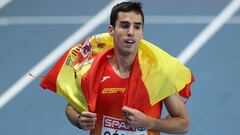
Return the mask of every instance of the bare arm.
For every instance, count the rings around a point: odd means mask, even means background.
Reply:
[[[130,125],[134,127],[144,127],[150,129],[157,130],[161,132],[170,133],[186,133],[188,130],[189,124],[189,120],[188,116],[184,103],[183,103],[178,95],[179,94],[175,94],[170,96],[165,99],[164,98],[164,103],[167,109],[171,116],[170,118],[162,119],[158,119],[148,116],[141,112],[135,109],[127,107],[123,107],[123,113],[128,115],[124,115],[124,118],[129,124]]]
[[[70,122],[75,126],[81,129],[85,130],[89,130],[95,127],[95,123],[97,118],[96,115],[96,113],[92,113],[87,111],[85,111],[81,113],[80,113],[73,108],[70,104],[68,104],[65,109],[65,113]]]

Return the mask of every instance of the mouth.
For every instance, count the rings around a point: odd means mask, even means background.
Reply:
[[[130,45],[135,44],[136,41],[132,39],[128,39],[124,41],[124,43]]]

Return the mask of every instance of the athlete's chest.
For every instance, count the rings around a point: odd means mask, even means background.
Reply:
[[[111,66],[109,62],[106,62],[102,78],[100,84],[99,90],[98,92],[97,107],[97,111],[98,109],[102,110],[103,115],[104,114],[108,114],[109,113],[113,114],[113,112],[118,113],[116,112],[121,112],[121,110],[123,103],[125,92],[127,91],[128,87],[128,78],[124,79],[119,77],[115,72]]]

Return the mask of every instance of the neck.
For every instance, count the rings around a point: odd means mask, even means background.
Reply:
[[[129,55],[123,55],[119,54],[116,50],[114,53],[114,55],[111,60],[110,58],[110,63],[112,64],[113,68],[118,75],[122,78],[126,78],[129,77],[133,62],[134,62],[137,52],[133,53]]]

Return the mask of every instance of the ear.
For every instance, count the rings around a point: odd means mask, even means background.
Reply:
[[[113,36],[114,34],[114,27],[111,25],[108,26],[108,31],[109,35]]]

